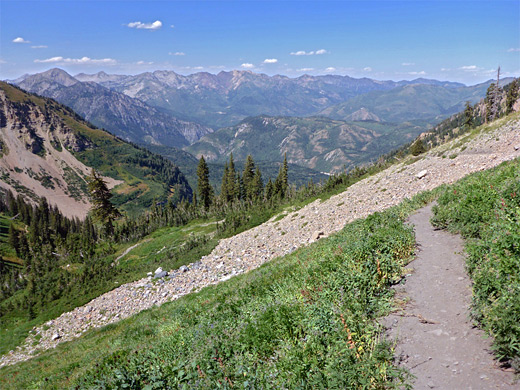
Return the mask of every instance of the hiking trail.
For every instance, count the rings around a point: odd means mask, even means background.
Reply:
[[[413,383],[414,390],[431,389],[469,389],[474,390],[497,389],[520,389],[520,384],[514,382],[514,374],[512,369],[505,370],[499,367],[491,352],[491,341],[485,338],[484,332],[474,326],[469,316],[471,300],[471,281],[465,270],[465,259],[463,253],[463,241],[461,237],[442,230],[436,230],[430,223],[433,205],[429,204],[410,217],[410,223],[414,226],[418,248],[417,256],[408,266],[412,268],[408,275],[396,288],[396,298],[404,304],[401,308],[384,319],[384,324],[387,328],[389,339],[396,342],[394,354],[399,365],[405,367],[416,377]]]

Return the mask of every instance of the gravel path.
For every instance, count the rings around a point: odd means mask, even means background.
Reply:
[[[398,204],[403,200],[423,191],[431,189],[445,183],[452,183],[472,172],[483,170],[520,156],[520,118],[504,124],[495,131],[482,134],[460,147],[455,147],[458,140],[428,152],[423,158],[413,163],[397,164],[378,174],[354,184],[345,191],[323,202],[318,200],[301,209],[289,213],[279,221],[271,220],[261,225],[230,238],[221,240],[212,253],[193,264],[171,272],[169,277],[158,281],[147,278],[121,286],[95,299],[86,305],[64,314],[58,318],[34,329],[34,334],[29,336],[24,344],[0,358],[0,366],[28,359],[40,351],[55,347],[58,343],[76,338],[89,329],[103,326],[128,317],[148,308],[176,299],[181,296],[253,269],[274,258],[288,253],[342,229],[346,223]],[[35,335],[42,338],[37,343]]]
[[[411,274],[396,289],[398,298],[408,302],[402,309],[386,318],[384,322],[389,330],[389,336],[397,342],[395,353],[400,365],[406,367],[416,378],[414,385],[415,390],[428,389],[519,389],[519,384],[513,384],[514,372],[502,370],[497,366],[490,351],[490,340],[483,338],[484,332],[474,327],[469,317],[469,308],[471,301],[471,282],[464,269],[463,242],[460,236],[451,234],[445,231],[434,230],[429,221],[432,214],[431,205],[420,210],[409,219],[414,226],[419,250],[416,259],[409,264],[412,268]]]

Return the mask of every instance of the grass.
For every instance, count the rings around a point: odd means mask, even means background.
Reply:
[[[78,340],[62,344],[29,361],[0,369],[0,385],[3,389],[18,388],[124,388],[214,388],[396,388],[407,381],[407,373],[393,366],[390,346],[380,341],[381,328],[376,319],[392,308],[392,292],[388,287],[399,279],[415,248],[412,229],[402,222],[412,210],[429,201],[434,195],[429,193],[404,202],[401,206],[347,225],[341,232],[282,258],[278,258],[257,269],[173,302],[143,312],[121,322],[88,332]]]
[[[147,272],[153,272],[159,266],[166,270],[175,269],[198,260],[203,256],[209,254],[218,243],[217,239],[212,237],[216,229],[216,222],[198,221],[192,221],[191,223],[182,227],[172,227],[160,229],[140,241],[139,245],[120,259],[113,275],[106,281],[87,293],[67,297],[54,301],[52,306],[39,314],[35,319],[28,321],[25,311],[15,311],[8,315],[2,317],[2,324],[0,328],[0,354],[4,354],[22,344],[31,329],[59,316],[63,313],[85,304],[100,295],[122,284],[134,281],[145,277]],[[105,261],[112,262],[132,245],[120,245],[115,254],[108,256]],[[17,299],[23,299],[24,291],[20,291],[12,297],[7,299],[2,305],[6,304]],[[3,242],[0,234],[0,251],[5,247],[8,254],[13,249]],[[0,217],[0,228],[7,222],[4,217]],[[23,262],[18,259],[19,265]]]
[[[473,291],[472,314],[475,320],[493,339],[493,348],[498,358],[509,362],[518,373],[520,370],[520,160],[515,160],[488,171],[474,174],[447,188],[438,200],[438,206],[434,208],[433,222],[436,226],[461,233],[466,240],[466,250],[468,254],[466,267],[473,282]]]

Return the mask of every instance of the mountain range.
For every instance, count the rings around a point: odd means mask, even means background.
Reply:
[[[55,99],[59,102],[68,106],[98,127],[106,129],[121,138],[131,142],[175,146],[182,147],[188,145],[213,130],[207,127],[196,123],[180,120],[170,114],[161,111],[139,100],[109,89],[95,82],[82,82],[60,69],[52,69],[45,72],[33,75],[28,75],[14,81],[16,85],[30,92]]]
[[[43,73],[23,76],[13,82],[25,89],[41,95],[51,97],[75,110],[96,125],[107,129],[120,138],[140,144],[182,148],[198,157],[203,155],[210,161],[221,165],[232,152],[238,162],[251,153],[256,161],[280,162],[286,152],[290,163],[322,172],[329,172],[368,162],[423,133],[440,121],[461,110],[467,100],[473,104],[483,98],[491,81],[472,86],[421,78],[409,81],[384,81],[335,75],[315,76],[305,75],[295,78],[278,75],[272,76],[245,71],[233,71],[214,74],[202,72],[184,76],[171,71],[158,71],[132,75],[116,75],[104,73],[71,75],[60,69],[52,69]],[[170,159],[174,149],[168,151]]]

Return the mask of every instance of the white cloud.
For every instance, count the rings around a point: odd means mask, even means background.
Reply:
[[[328,52],[327,50],[323,49],[318,49],[320,50],[305,52],[307,51],[301,51],[291,52],[290,55],[301,56],[320,55],[327,54]]]
[[[172,28],[176,28],[175,27],[173,24],[169,26]]]
[[[12,40],[13,43],[21,43],[26,44],[31,42],[29,41],[28,41],[21,37],[18,37]]]
[[[408,72],[409,75],[426,75],[426,72],[424,71],[411,71],[413,72]]]
[[[240,67],[247,69],[255,68],[254,67],[254,65],[250,63],[244,63],[240,65],[242,66]]]
[[[301,72],[307,72],[312,71],[315,69],[313,68],[302,68],[300,69],[297,70]]]
[[[478,67],[475,65],[469,65],[467,66],[463,66],[458,69],[466,71],[471,71],[478,70]]]
[[[443,72],[451,71],[451,69],[449,68],[441,68],[440,71]]]
[[[324,70],[327,72],[332,72],[336,71],[336,68],[332,67],[329,67]]]
[[[416,64],[412,62],[411,62],[404,62],[400,65],[405,66],[412,66]]]
[[[66,58],[59,56],[41,60],[37,59],[33,61],[36,63],[53,63],[60,64],[83,65],[96,65],[101,64],[110,65],[114,65],[118,62],[116,60],[108,58],[102,59],[92,59],[88,57],[84,57],[76,59],[72,58]]]
[[[32,49],[41,49],[48,48],[48,46],[46,45],[37,45],[35,46],[31,46]]]
[[[162,22],[158,20],[154,21],[156,22],[150,23],[143,23],[139,21],[135,22],[127,23],[127,27],[139,29],[156,30],[160,29],[162,26]]]
[[[195,70],[201,70],[205,68],[201,66],[197,66],[192,68]]]
[[[270,58],[272,59],[266,59],[262,62],[265,64],[273,64],[278,62],[278,59],[274,58]]]
[[[154,62],[139,61],[135,63],[138,65],[152,65],[153,63]]]
[[[169,52],[169,55],[178,56],[185,56],[185,53],[183,52]]]
[[[520,52],[520,48],[511,48],[506,51],[510,52]]]
[[[6,64],[7,62],[5,60],[1,59],[0,60],[0,64]]]
[[[371,72],[372,70],[372,68],[370,67],[366,67],[362,69],[364,70],[363,71],[367,72]]]

